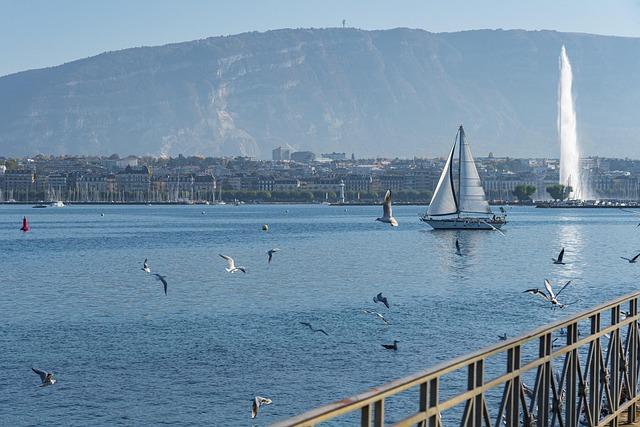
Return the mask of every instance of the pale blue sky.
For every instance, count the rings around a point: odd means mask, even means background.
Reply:
[[[19,71],[55,65],[107,51],[145,45],[156,45],[249,31],[283,28],[339,26],[343,18],[347,20],[347,25],[364,29],[381,29],[399,27],[420,28],[435,32],[485,28],[524,29],[540,29],[640,37],[640,0],[634,0],[449,0],[443,1],[421,0],[235,0],[224,1],[188,0],[177,1],[155,0],[0,0],[0,76]]]

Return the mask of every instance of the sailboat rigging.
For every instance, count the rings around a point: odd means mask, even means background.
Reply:
[[[427,211],[420,219],[436,229],[458,229],[487,230],[498,229],[506,223],[506,215],[494,215],[487,201],[469,144],[465,141],[465,132],[461,124],[446,162]],[[454,167],[454,155],[458,147],[458,166],[456,171]]]

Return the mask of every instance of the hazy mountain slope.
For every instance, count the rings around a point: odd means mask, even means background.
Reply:
[[[298,149],[354,152],[360,155],[443,155],[454,137],[457,123],[463,122],[477,154],[491,152],[514,156],[557,155],[556,127],[557,59],[563,42],[573,64],[580,136],[586,154],[639,156],[640,39],[623,38],[539,31],[475,31],[435,34],[419,30],[362,31],[353,29],[300,29],[241,34],[156,47],[137,48],[108,53],[46,69],[23,72],[0,78],[0,154],[75,153],[250,155],[269,158],[273,146],[289,144]]]

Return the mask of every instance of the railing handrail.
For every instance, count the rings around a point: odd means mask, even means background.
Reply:
[[[424,371],[398,379],[349,397],[336,401],[274,424],[273,427],[283,427],[299,425],[311,425],[310,422],[333,414],[332,418],[365,407],[392,395],[402,392],[452,372],[466,367],[478,361],[506,351],[514,347],[549,334],[557,330],[587,319],[597,314],[631,300],[640,297],[640,291],[626,295],[571,316],[566,317],[550,324],[542,326],[513,338],[455,358],[449,361],[440,363]],[[616,325],[603,328],[602,332],[586,337],[572,345],[553,352],[553,356],[568,352],[603,335],[610,329],[616,329]],[[639,319],[639,315],[635,315],[617,323],[623,325]],[[526,366],[519,370],[525,370]]]

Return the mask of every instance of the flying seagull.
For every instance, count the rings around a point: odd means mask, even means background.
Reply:
[[[148,261],[146,257],[143,264],[142,270],[147,273],[151,273],[151,271],[148,265],[147,261]]]
[[[393,227],[397,227],[399,222],[395,219],[392,214],[392,195],[390,190],[387,190],[384,198],[383,207],[383,216],[375,220],[378,221],[389,224]]]
[[[639,257],[640,257],[640,253],[634,256],[634,257],[630,259],[625,257],[619,257],[621,258],[628,261],[630,263],[636,263]]]
[[[390,324],[388,320],[381,314],[375,311],[364,309],[363,312],[365,313],[374,315],[381,319],[386,325],[388,325]]]
[[[553,307],[565,308],[565,304],[560,304],[557,299],[558,297],[565,288],[571,284],[571,280],[566,283],[560,290],[556,295],[553,291],[551,282],[547,278],[544,281],[546,292],[536,288],[530,289],[523,291],[523,293],[529,293],[533,295],[539,295],[546,301],[551,303]]]
[[[281,250],[278,248],[274,248],[267,251],[268,257],[268,263],[270,263],[272,259],[274,253],[275,253]]]
[[[53,373],[43,371],[32,367],[33,372],[34,372],[39,375],[39,376],[42,382],[40,386],[43,387],[55,384],[57,382],[56,381],[53,377]]]
[[[565,265],[565,263],[563,261],[564,254],[565,250],[563,247],[557,258],[552,258],[553,263],[559,265]]]
[[[164,292],[166,296],[167,294],[167,288],[168,284],[166,280],[166,276],[163,276],[159,274],[155,273],[154,274],[154,275],[158,281],[162,282],[164,288]]]
[[[269,405],[273,402],[272,401],[271,399],[259,396],[255,396],[253,400],[252,407],[252,411],[251,418],[254,419],[258,414],[259,410],[262,405]]]
[[[456,251],[456,255],[462,256],[462,254],[460,246],[458,239],[456,239],[455,243]]]
[[[327,336],[328,336],[328,334],[325,330],[321,329],[317,328],[319,329],[314,328],[310,323],[306,322],[298,322],[301,324],[306,326],[313,332],[318,332],[322,333]]]
[[[395,340],[394,339],[393,344],[382,344],[382,348],[383,346],[385,349],[397,351],[398,348],[397,343],[400,341]]]
[[[389,307],[389,305],[387,297],[385,297],[381,294],[383,293],[378,293],[377,295],[373,297],[374,304],[380,302],[384,304],[388,309]]]
[[[226,260],[228,265],[228,266],[225,270],[230,273],[234,273],[238,271],[243,271],[241,272],[246,273],[245,267],[241,266],[236,267],[235,262],[231,257],[221,254],[219,254],[219,256]]]

